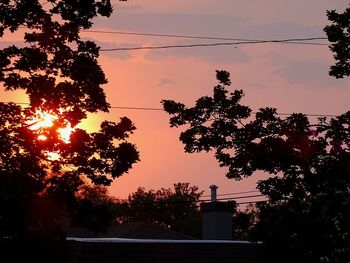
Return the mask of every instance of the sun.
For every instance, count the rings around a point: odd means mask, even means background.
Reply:
[[[61,128],[57,130],[60,135],[61,139],[66,143],[69,143],[70,141],[70,136],[75,129],[71,127],[71,125],[69,122],[68,124],[65,128]]]
[[[39,130],[42,128],[48,128],[53,126],[54,125],[54,121],[58,119],[58,117],[52,113],[48,112],[37,111],[34,118],[27,122],[27,123],[30,127],[31,130]],[[61,128],[57,129],[58,135],[59,133],[59,138],[66,143],[70,143],[70,136],[75,129],[76,128],[72,128],[70,123],[68,122],[66,127]],[[39,134],[37,138],[39,140],[43,141],[47,140],[47,137],[43,134]]]
[[[53,124],[54,120],[58,120],[57,116],[54,115],[47,112],[46,113],[39,111],[36,112],[36,117],[35,117],[27,123],[30,125],[30,129],[33,130],[37,130],[41,128],[51,127]]]

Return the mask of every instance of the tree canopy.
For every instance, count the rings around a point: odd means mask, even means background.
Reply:
[[[142,221],[167,227],[180,232],[194,237],[201,238],[201,216],[198,205],[199,200],[203,193],[197,186],[192,186],[188,183],[176,183],[173,188],[162,188],[158,190],[150,190],[146,191],[144,187],[139,187],[136,192],[131,193],[126,201],[119,203],[119,215],[116,220],[122,223],[129,222],[137,222]]]
[[[254,114],[250,107],[244,105],[240,102],[243,95],[243,90],[227,91],[231,84],[229,73],[225,71],[216,71],[219,84],[214,87],[213,97],[206,96],[198,99],[193,107],[187,107],[183,104],[168,100],[163,100],[164,110],[171,115],[170,126],[177,127],[185,124],[188,128],[180,134],[180,140],[184,143],[186,152],[215,151],[215,157],[221,166],[228,168],[227,177],[238,180],[251,175],[258,170],[271,174],[270,178],[258,182],[257,188],[269,198],[269,202],[260,207],[259,223],[260,239],[280,248],[292,248],[277,251],[289,251],[291,260],[308,260],[312,262],[327,258],[333,262],[341,262],[349,252],[350,243],[349,234],[350,219],[346,212],[350,207],[350,132],[350,111],[332,119],[322,118],[313,124],[305,114],[297,113],[282,118],[274,108],[261,108]],[[316,244],[310,241],[317,238]]]
[[[323,28],[327,35],[329,41],[332,43],[330,47],[331,51],[334,53],[334,57],[336,61],[335,65],[331,66],[329,74],[337,78],[342,78],[350,75],[350,47],[349,43],[350,39],[350,25],[349,27],[350,19],[350,6],[343,13],[339,13],[335,10],[327,11],[328,20],[333,23]]]
[[[76,126],[91,113],[101,111],[108,112],[109,106],[102,86],[108,82],[98,62],[99,48],[94,42],[83,40],[80,36],[80,31],[92,27],[92,19],[98,16],[110,16],[113,10],[109,0],[83,0],[79,1],[57,0],[49,0],[44,3],[37,0],[6,0],[0,2],[0,37],[3,39],[15,32],[23,35],[23,43],[10,46],[0,49],[0,84],[5,91],[23,90],[28,97],[29,105],[24,107],[13,103],[0,102],[0,200],[2,208],[0,212],[0,233],[3,237],[20,235],[32,229],[28,224],[28,216],[35,218],[40,215],[35,212],[35,200],[49,199],[60,206],[66,201],[71,203],[80,187],[87,184],[108,185],[116,178],[129,171],[133,164],[139,160],[139,154],[134,144],[128,142],[128,137],[135,129],[134,123],[126,117],[122,117],[119,123],[105,121],[101,123],[99,131],[90,133]],[[51,116],[51,124],[39,126],[45,115]],[[71,129],[69,138],[63,138],[61,130],[67,128]],[[22,231],[20,225],[27,229]],[[32,221],[40,222],[38,218]]]

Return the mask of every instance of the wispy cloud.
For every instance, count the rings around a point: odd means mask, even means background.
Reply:
[[[173,84],[177,83],[172,79],[168,78],[164,77],[166,78],[163,78],[160,80],[161,81],[152,87],[157,88]]]
[[[295,85],[304,85],[308,87],[308,89],[331,88],[344,87],[346,86],[344,84],[350,82],[346,79],[336,79],[328,75],[329,69],[329,65],[325,63],[314,61],[290,61],[273,72],[281,77],[290,84]]]

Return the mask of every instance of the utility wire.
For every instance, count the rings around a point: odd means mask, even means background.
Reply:
[[[205,202],[209,202],[212,200],[210,199],[199,199],[197,200],[174,200],[165,202],[161,201],[144,202],[140,202],[139,204],[144,205],[164,204],[172,204],[191,203]],[[231,200],[233,201],[239,199],[243,199],[261,197],[266,197],[266,196],[262,194],[259,194],[255,195],[251,195],[235,197],[225,198],[217,198],[217,201]],[[119,199],[119,200],[123,201],[128,201],[128,199]]]
[[[135,110],[140,110],[157,111],[163,111],[165,110],[161,108],[143,107],[137,107],[119,106],[112,106],[109,108],[114,109],[118,109]],[[303,115],[305,115],[309,117],[336,117],[339,115],[331,114],[313,114],[307,113]],[[290,116],[293,114],[291,113],[276,113],[277,115],[282,116]],[[254,114],[257,112],[251,112]]]
[[[209,202],[212,200],[210,199],[200,199],[196,200],[174,200],[165,202],[161,201],[143,202],[138,203],[141,205],[146,205],[163,204],[161,205],[168,204],[173,204],[192,203],[205,202]],[[229,200],[234,201],[238,199],[243,199],[261,197],[266,197],[266,196],[262,194],[258,194],[256,195],[251,195],[235,197],[225,198],[218,198],[217,201],[225,201]],[[129,200],[127,199],[118,199],[121,200]]]
[[[233,41],[242,41],[246,42],[253,41],[265,41],[267,40],[257,39],[235,38],[227,37],[223,37],[203,36],[193,35],[175,34],[171,34],[149,33],[133,32],[119,31],[115,31],[93,30],[83,30],[81,31],[86,32],[98,33],[107,34],[126,35],[141,36],[164,37],[171,38],[176,38],[195,39],[212,40]],[[286,39],[286,41],[299,41],[297,42],[304,41],[324,40],[328,40],[324,37],[310,37],[308,38],[294,38]],[[275,40],[270,40],[273,41]]]
[[[304,45],[303,41],[325,40],[329,40],[325,37],[316,37],[294,38],[290,38],[278,40],[266,40],[258,39],[244,38],[222,37],[209,36],[205,36],[182,34],[175,34],[149,33],[136,32],[124,31],[102,30],[81,30],[81,32],[91,33],[110,34],[121,35],[144,36],[159,37],[174,38],[191,39],[214,40],[230,41],[234,41],[251,42],[251,41],[258,42],[264,41],[271,42],[300,42]],[[22,26],[18,27],[25,29],[28,27]],[[325,43],[319,43],[324,44]],[[318,43],[313,43],[316,44]]]
[[[122,31],[100,30],[81,30],[82,32],[91,33],[109,34],[122,35],[143,36],[160,37],[173,38],[194,39],[211,40],[234,41],[242,42],[242,44],[271,43],[283,43],[298,44],[309,45],[307,44],[316,45],[329,45],[324,43],[308,43],[304,41],[327,40],[329,39],[325,37],[306,37],[298,38],[276,39],[268,40],[260,39],[240,38],[226,37],[204,36],[193,35],[181,34],[173,34],[151,33],[134,32]],[[28,27],[22,26],[18,27],[25,29]],[[105,49],[100,51],[106,51]]]
[[[113,109],[117,109],[134,110],[154,111],[163,111],[165,110],[161,108],[149,107],[141,107],[123,106],[112,106],[109,108]],[[306,116],[311,117],[338,117],[338,115],[332,114],[318,114],[302,113]],[[29,103],[21,102],[12,102],[0,101],[0,103],[12,103],[22,105],[29,105]],[[282,116],[290,116],[293,114],[291,113],[276,113],[277,115]],[[254,114],[257,112],[251,112]]]
[[[178,34],[180,35],[174,34],[170,34],[150,33],[132,32],[118,31],[114,31],[94,30],[81,30],[84,32],[100,33],[105,34],[127,35],[140,36],[164,37],[171,38],[178,38],[193,39],[214,40],[236,41],[251,41],[252,39],[233,38],[223,37],[202,36],[188,35]]]
[[[305,43],[302,41],[308,41],[317,39],[321,39],[319,38],[306,38],[302,39],[292,39],[270,40],[242,41],[232,42],[228,42],[206,43],[189,44],[179,45],[172,45],[154,46],[150,46],[128,47],[112,48],[106,49],[104,48],[100,49],[101,52],[120,51],[146,50],[164,49],[177,48],[183,48],[204,47],[227,46],[231,46],[251,44],[264,44],[268,43],[297,44],[318,45],[322,46],[326,46],[330,45],[325,43],[305,42]]]
[[[143,107],[136,107],[118,106],[112,106],[109,108],[114,109],[118,109],[135,110],[140,110],[157,111],[163,111],[165,110],[161,108]],[[339,115],[331,114],[313,114],[307,113],[303,115],[305,115],[309,117],[336,117]],[[283,116],[290,116],[293,114],[291,113],[276,113],[276,115]],[[251,112],[254,114],[257,112]]]
[[[305,114],[306,116],[311,117],[336,117],[339,115],[329,114]],[[284,116],[289,116],[292,114],[288,113],[277,113],[277,115]]]
[[[192,206],[184,207],[127,207],[121,208],[121,210],[125,209],[128,210],[137,211],[160,210],[174,210],[191,209],[200,208],[200,205],[190,205]],[[268,200],[260,200],[256,201],[252,201],[236,202],[237,205],[249,204],[264,203],[268,202]]]
[[[162,34],[156,33],[127,32],[117,31],[90,30],[81,30],[84,32],[98,33],[109,34],[128,35],[141,36],[164,37],[177,38],[210,40],[235,41],[237,42],[204,43],[192,44],[176,45],[154,46],[126,47],[116,48],[104,48],[100,49],[101,52],[116,51],[148,50],[157,49],[181,48],[204,47],[227,46],[235,45],[252,44],[277,43],[282,44],[298,44],[303,45],[326,46],[330,45],[326,43],[310,42],[308,41],[327,40],[327,38],[323,37],[314,37],[298,38],[276,39],[269,40],[257,39],[232,38],[228,37],[197,36],[193,35]],[[21,26],[19,28],[25,28],[27,27]]]
[[[245,199],[248,198],[263,197],[266,195],[259,194],[258,195],[254,195],[242,196],[231,198],[233,197],[227,198],[219,198],[217,199],[218,201],[227,200]],[[199,200],[197,201],[203,202],[212,201],[209,199],[201,199],[203,200]]]
[[[238,195],[248,193],[260,192],[257,190],[251,190],[251,191],[235,192],[231,193],[217,194],[217,196],[225,196],[234,195]],[[204,197],[209,197],[212,195],[203,195],[205,196],[201,196]]]
[[[196,208],[201,206],[195,204],[195,203],[204,202],[208,202],[212,200],[206,200],[208,199],[202,200],[201,199],[196,201],[194,200],[174,200],[165,202],[159,201],[155,201],[147,203],[139,203],[136,205],[141,205],[144,207],[140,208],[136,208],[136,209],[140,209],[145,210],[143,209],[148,209],[150,208],[146,206],[151,206],[156,209],[182,209],[183,207],[155,207],[152,205],[156,205],[158,204],[162,205],[169,204],[167,205],[175,204],[194,203],[189,207],[185,207],[183,208]],[[243,199],[261,197],[266,197],[265,195],[259,194],[261,195],[256,195],[244,196],[232,198],[221,198],[217,199],[217,201],[228,200],[234,201],[238,199]],[[237,202],[235,203],[239,205],[242,204],[246,204],[255,203],[266,202],[270,201],[267,199],[263,199],[265,200],[254,200]],[[121,200],[126,200],[128,203],[128,199],[118,199]],[[113,205],[113,203],[107,203],[105,204],[109,204]],[[343,192],[347,194],[349,193],[345,192]],[[130,209],[135,209],[134,207]]]
[[[121,207],[121,209],[136,210],[148,210],[150,209],[155,210],[153,209],[160,210],[183,209],[194,208],[200,208],[200,205],[195,204],[191,201],[178,201],[176,202],[162,202],[142,203],[137,203],[138,207]],[[182,203],[193,203],[191,206],[183,207],[175,206],[163,206],[161,207],[153,206],[154,205],[162,204],[161,205],[169,204],[180,204]],[[269,200],[266,199],[262,200],[252,200],[248,201],[236,202],[237,205],[246,204],[256,203],[265,202],[269,202],[267,201]],[[95,204],[112,205],[119,205],[121,204],[110,202],[98,202]],[[118,199],[121,200],[126,200],[124,199]]]

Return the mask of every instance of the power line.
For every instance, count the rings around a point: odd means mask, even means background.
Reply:
[[[81,30],[84,32],[100,33],[105,34],[129,35],[138,36],[146,36],[159,37],[178,38],[193,39],[214,40],[236,41],[251,41],[252,39],[233,38],[221,37],[203,36],[185,35],[181,34],[181,35],[174,34],[170,34],[150,33],[132,32],[118,31],[114,31],[94,30]]]
[[[151,33],[134,32],[126,31],[101,30],[100,30],[80,30],[83,32],[91,33],[110,34],[121,35],[144,36],[158,37],[175,38],[193,39],[212,40],[234,41],[251,42],[251,41],[258,42],[264,41],[271,42],[301,42],[305,41],[324,40],[329,40],[325,37],[312,37],[294,38],[290,38],[278,40],[265,40],[261,39],[241,38],[225,37],[207,36],[199,35],[179,34],[175,34],[155,33],[151,32]],[[19,28],[26,28],[28,27],[21,26]],[[320,43],[319,44],[326,45],[328,44]],[[301,44],[306,44],[305,42]],[[316,42],[312,44],[317,44]]]
[[[162,204],[160,205],[169,204],[173,204],[192,203],[205,202],[209,202],[212,200],[210,199],[200,199],[196,200],[179,200],[165,201],[167,202],[161,201],[154,201],[146,203],[141,202],[138,204],[143,205],[147,205]],[[217,201],[233,200],[232,201],[239,199],[243,199],[260,197],[264,197],[266,196],[262,194],[258,194],[256,195],[249,195],[236,197],[226,198],[218,198]],[[121,200],[127,200],[128,202],[128,199],[118,199]]]
[[[126,207],[120,209],[122,210],[124,209],[129,210],[143,211],[154,210],[174,210],[191,209],[200,208],[200,205],[194,205],[196,204],[186,207],[159,207],[155,206],[151,207]],[[264,199],[266,200],[248,201],[240,202],[236,202],[237,205],[249,204],[264,203],[268,202],[270,200],[268,200]],[[113,205],[112,203],[111,205]]]
[[[180,204],[193,203],[193,207],[194,206],[200,207],[199,206],[194,204],[198,203],[202,202],[202,203],[212,201],[209,199],[201,199],[197,200],[180,200],[156,201],[154,200],[150,202],[143,202],[135,203],[132,205],[144,206],[144,207],[156,205],[173,205]],[[264,195],[261,194],[257,195],[253,195],[243,196],[232,198],[218,198],[217,201],[234,201],[238,199],[256,198],[259,197],[267,197]],[[117,205],[121,205],[124,203],[103,202],[96,202],[100,204]],[[251,201],[237,202],[235,203],[239,204],[252,203],[256,202],[260,202],[261,201],[257,201],[249,200]],[[132,200],[126,199],[118,199],[119,201],[126,202],[126,204],[132,203]],[[263,201],[267,201],[266,198],[265,200],[261,200]],[[162,208],[164,207],[159,207]]]
[[[179,48],[207,47],[224,46],[240,45],[249,44],[265,44],[269,43],[290,44],[306,45],[321,46],[330,46],[326,43],[310,42],[308,41],[323,40],[328,40],[324,37],[314,37],[298,38],[276,39],[265,40],[261,39],[250,39],[240,38],[222,37],[202,36],[188,35],[166,34],[152,33],[130,32],[114,31],[92,30],[81,30],[84,32],[98,33],[109,34],[128,35],[141,36],[164,37],[174,38],[197,39],[210,40],[214,40],[237,41],[235,42],[229,42],[207,43],[176,45],[152,46],[127,47],[113,48],[101,48],[100,51],[102,52],[117,51],[147,50]],[[20,28],[25,28],[27,27],[20,26]]]
[[[332,114],[312,114],[306,113],[308,114],[303,114],[309,117],[338,117],[338,115]],[[276,113],[277,115],[284,116],[289,116],[293,114],[289,113]],[[255,113],[254,111],[253,113]]]
[[[178,34],[172,34],[150,33],[134,32],[120,31],[116,31],[94,30],[83,30],[81,31],[88,32],[96,33],[109,34],[125,35],[142,36],[162,37],[173,38],[177,38],[194,39],[213,40],[234,41],[242,41],[246,42],[255,41],[282,41],[280,40],[273,40],[251,39],[241,38],[223,37],[205,36]],[[327,40],[327,38],[323,37],[312,37],[308,38],[299,38],[281,39],[284,41],[295,42],[306,41],[323,40]]]
[[[163,111],[165,110],[161,108],[143,107],[137,107],[119,106],[111,106],[110,108],[114,109],[118,109],[135,110],[141,110],[158,111]],[[305,115],[309,117],[336,117],[339,115],[331,114],[318,114],[302,113]],[[283,116],[290,116],[293,114],[291,113],[276,113],[276,115]],[[254,114],[257,112],[251,112]]]
[[[160,202],[156,202],[144,203],[133,204],[133,205],[137,205],[137,207],[131,207],[129,206],[125,207],[125,206],[120,208],[120,209],[135,210],[148,210],[150,209],[155,210],[153,209],[160,210],[183,209],[196,208],[200,208],[200,205],[194,204],[203,201],[199,200],[197,201],[199,202],[188,201],[184,201]],[[265,202],[269,202],[267,201],[269,200],[266,199],[262,200],[252,200],[248,201],[236,202],[237,205],[246,204]],[[115,206],[121,205],[120,203],[106,202],[95,202],[95,204],[110,205],[117,205]],[[154,206],[157,205],[170,205],[183,204],[185,203],[193,203],[192,205],[188,206]],[[126,199],[118,199],[120,200],[124,200],[127,202],[129,201]],[[235,200],[231,199],[229,199],[233,201]],[[221,200],[223,199],[219,199],[217,200]]]
[[[250,191],[235,192],[231,193],[217,194],[217,196],[225,196],[234,195],[238,195],[248,193],[260,192],[257,190],[252,190]],[[212,195],[203,195],[205,196],[201,196],[204,197],[209,197]]]
[[[157,111],[163,111],[165,110],[161,108],[143,107],[137,107],[119,106],[111,106],[110,108],[114,109],[118,109],[135,110],[140,110]],[[311,117],[336,117],[339,115],[331,114],[320,114],[302,113],[306,116]],[[283,116],[290,116],[293,114],[291,113],[276,113],[276,115]],[[258,112],[252,112],[254,114]]]
[[[269,43],[290,44],[300,44],[324,46],[328,46],[329,45],[324,43],[306,42],[302,41],[307,41],[319,39],[325,39],[323,38],[305,38],[303,39],[293,39],[271,40],[260,40],[229,42],[206,43],[189,44],[179,45],[172,45],[154,46],[150,46],[128,47],[112,48],[106,49],[104,48],[100,49],[101,52],[120,51],[146,50],[164,49],[177,48],[183,48],[204,47],[227,46],[231,46],[251,44],[265,44]]]
[[[143,36],[160,37],[175,38],[194,39],[211,40],[234,41],[239,41],[235,44],[247,44],[270,43],[288,43],[292,44],[313,45],[329,45],[325,43],[314,43],[307,42],[305,41],[325,40],[329,39],[325,37],[307,37],[297,38],[277,39],[267,40],[261,39],[241,38],[225,37],[205,36],[182,34],[176,34],[150,33],[135,32],[125,31],[99,30],[82,30],[80,31],[90,33],[111,34],[122,35]],[[136,47],[131,49],[138,49],[171,48],[169,47],[162,46],[160,47]],[[221,45],[226,43],[211,43],[217,46],[217,44]],[[184,46],[173,46],[176,47],[191,47],[184,44]],[[100,51],[113,51],[108,49],[103,49]],[[206,44],[195,44],[195,46],[201,46]],[[227,43],[226,44],[232,45],[235,43]],[[25,28],[27,27],[21,26],[18,28]],[[125,50],[127,48],[121,48],[121,50]]]
[[[266,195],[259,194],[257,195],[255,195],[241,196],[233,198],[232,197],[230,198],[219,198],[217,199],[218,201],[227,200],[245,199],[248,198],[263,197]],[[201,202],[204,202],[211,201],[210,199],[206,199],[202,200],[198,200]]]
[[[134,110],[156,111],[163,111],[165,110],[161,108],[151,107],[142,107],[124,106],[112,106],[109,108],[113,109],[117,109]],[[318,114],[306,113],[302,113],[306,116],[311,117],[338,117],[338,115],[332,114]],[[0,101],[0,103],[12,103],[22,105],[29,105],[29,103],[21,102],[10,102]],[[290,116],[293,114],[291,113],[276,113],[276,115],[283,116]],[[251,112],[254,114],[257,112]]]

